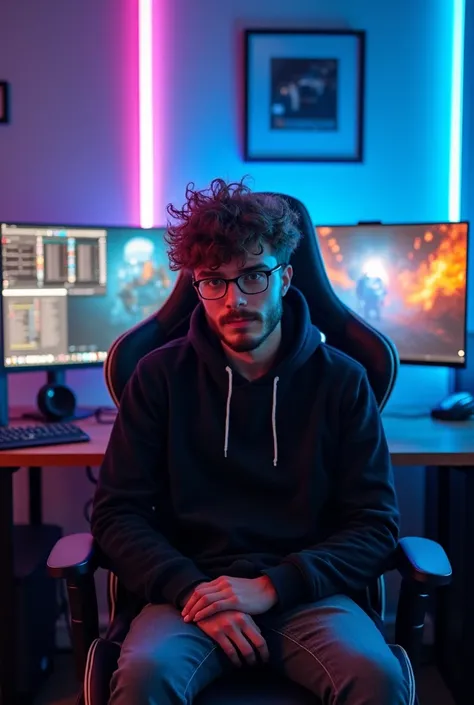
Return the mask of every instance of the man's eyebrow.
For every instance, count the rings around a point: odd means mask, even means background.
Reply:
[[[240,270],[238,277],[242,274],[248,273],[254,271],[268,271],[270,268],[268,264],[262,262],[251,266],[246,267]],[[215,279],[226,278],[216,270],[205,270],[199,273],[199,279],[206,278],[217,278]]]

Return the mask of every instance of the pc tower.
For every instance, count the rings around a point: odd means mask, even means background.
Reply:
[[[54,545],[63,536],[60,526],[41,524],[43,525],[15,525],[14,530],[15,627],[15,690],[17,697],[15,703],[6,703],[1,705],[32,705],[39,689],[52,670],[56,645],[55,638],[56,626],[59,610],[58,590],[59,582],[48,575],[46,566],[47,558]]]

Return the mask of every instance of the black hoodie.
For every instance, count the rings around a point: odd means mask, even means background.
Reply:
[[[194,310],[188,335],[150,353],[140,361],[125,390],[100,473],[92,515],[92,533],[123,585],[145,601],[178,604],[194,584],[223,575],[253,578],[267,573],[278,593],[277,611],[338,593],[356,594],[388,567],[398,539],[398,514],[390,458],[378,408],[363,367],[352,359],[322,342],[322,335],[311,322],[306,301],[296,288],[291,288],[284,300],[281,353],[272,370],[252,383],[246,380],[227,362],[220,343],[207,325],[202,303]]]

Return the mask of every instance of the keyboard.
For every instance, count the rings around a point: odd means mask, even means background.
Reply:
[[[45,446],[58,445],[90,441],[90,436],[73,423],[65,422],[54,422],[42,425],[33,425],[0,427],[0,450],[6,450]]]

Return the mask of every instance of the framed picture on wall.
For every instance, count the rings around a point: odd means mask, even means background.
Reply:
[[[8,123],[9,119],[9,87],[8,83],[4,81],[0,81],[0,123]]]
[[[361,162],[363,157],[363,124],[365,48],[365,32],[348,30],[290,30],[250,29],[245,31],[245,161],[260,161]]]

